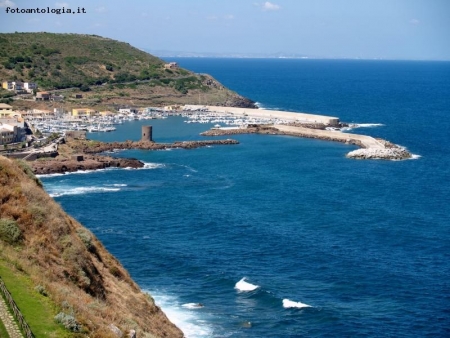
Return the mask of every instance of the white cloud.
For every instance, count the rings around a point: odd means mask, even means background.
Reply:
[[[414,18],[415,19],[411,19],[409,22],[410,24],[415,25],[419,25],[420,23],[420,21],[419,20]]]
[[[224,19],[229,20],[233,20],[235,18],[234,15],[230,14],[229,15],[225,15],[224,18]]]
[[[15,7],[16,5],[12,1],[8,0],[0,0],[0,7]]]
[[[280,6],[272,3],[268,1],[267,1],[262,5],[262,9],[266,11],[272,11],[279,10],[280,8]]]
[[[209,20],[214,21],[218,19],[218,17],[214,15],[209,15],[211,16],[207,16],[206,19]]]
[[[96,7],[96,11],[100,13],[103,13],[107,11],[106,7],[102,6],[97,8]]]
[[[65,2],[56,2],[55,5],[57,7],[62,7],[60,8],[65,7],[67,7],[65,8],[69,7],[69,4]]]

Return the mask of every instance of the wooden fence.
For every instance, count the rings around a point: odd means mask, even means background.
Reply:
[[[32,332],[30,328],[26,322],[23,316],[6,287],[3,281],[0,276],[0,290],[4,296],[5,299],[10,308],[13,312],[14,316],[26,337],[27,338],[33,338],[35,337]]]

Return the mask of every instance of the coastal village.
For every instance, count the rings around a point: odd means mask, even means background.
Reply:
[[[412,156],[407,150],[390,142],[364,135],[352,134],[345,132],[359,126],[341,123],[337,117],[292,112],[245,108],[199,105],[170,105],[158,107],[115,106],[113,110],[98,110],[94,108],[82,107],[68,109],[64,107],[65,96],[58,94],[39,90],[38,85],[31,82],[3,81],[2,88],[15,94],[15,99],[39,102],[56,102],[60,104],[52,110],[42,109],[14,110],[10,104],[0,103],[0,155],[32,161],[38,158],[58,156],[58,144],[69,138],[86,139],[86,133],[101,132],[110,132],[116,130],[115,125],[133,120],[154,119],[164,119],[170,116],[180,115],[184,117],[186,123],[205,123],[213,126],[210,130],[200,134],[204,136],[218,136],[248,133],[279,134],[319,139],[357,145],[361,148],[347,154],[348,158],[371,159],[406,159]],[[188,148],[200,146],[203,141],[199,141],[195,145],[186,143],[176,146]],[[157,149],[161,145],[144,146],[140,144],[131,146],[147,149]],[[168,69],[175,69],[178,65],[174,62],[164,65]],[[82,99],[82,94],[75,94],[76,99]]]

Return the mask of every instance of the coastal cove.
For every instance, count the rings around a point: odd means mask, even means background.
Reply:
[[[350,160],[345,156],[360,146],[280,134],[241,133],[213,136],[219,141],[232,137],[239,144],[219,146],[210,145],[192,150],[175,148],[152,151],[141,149],[120,150],[108,155],[120,158],[134,158],[145,164],[141,169],[108,168],[98,171],[81,171],[63,175],[44,175],[39,177],[48,193],[71,215],[92,231],[122,264],[141,288],[149,292],[168,317],[189,337],[248,337],[393,336],[410,337],[447,335],[450,329],[448,319],[450,258],[448,248],[450,241],[448,229],[449,193],[446,183],[450,168],[447,112],[450,89],[450,65],[445,63],[308,60],[186,59],[169,59],[192,71],[209,73],[226,86],[270,109],[309,112],[320,115],[338,116],[339,120],[360,125],[352,133],[383,139],[407,148],[409,152],[421,156],[408,161]],[[199,134],[213,128],[214,124],[186,123],[182,116],[165,119],[122,123],[111,133],[88,133],[87,138],[101,142],[138,141],[142,126],[152,124],[155,143],[170,143],[203,140]]]

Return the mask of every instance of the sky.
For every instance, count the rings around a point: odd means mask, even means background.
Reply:
[[[42,0],[0,0],[0,32],[41,32],[94,34],[125,42],[143,50],[230,54],[271,54],[278,53],[304,55],[308,57],[321,58],[401,59],[406,60],[450,60],[450,0],[273,0],[269,1],[251,0]],[[48,9],[52,12],[70,9],[75,12],[84,8],[85,13],[70,14],[42,13],[20,13],[21,9]],[[9,9],[19,9],[19,13],[5,12]]]

